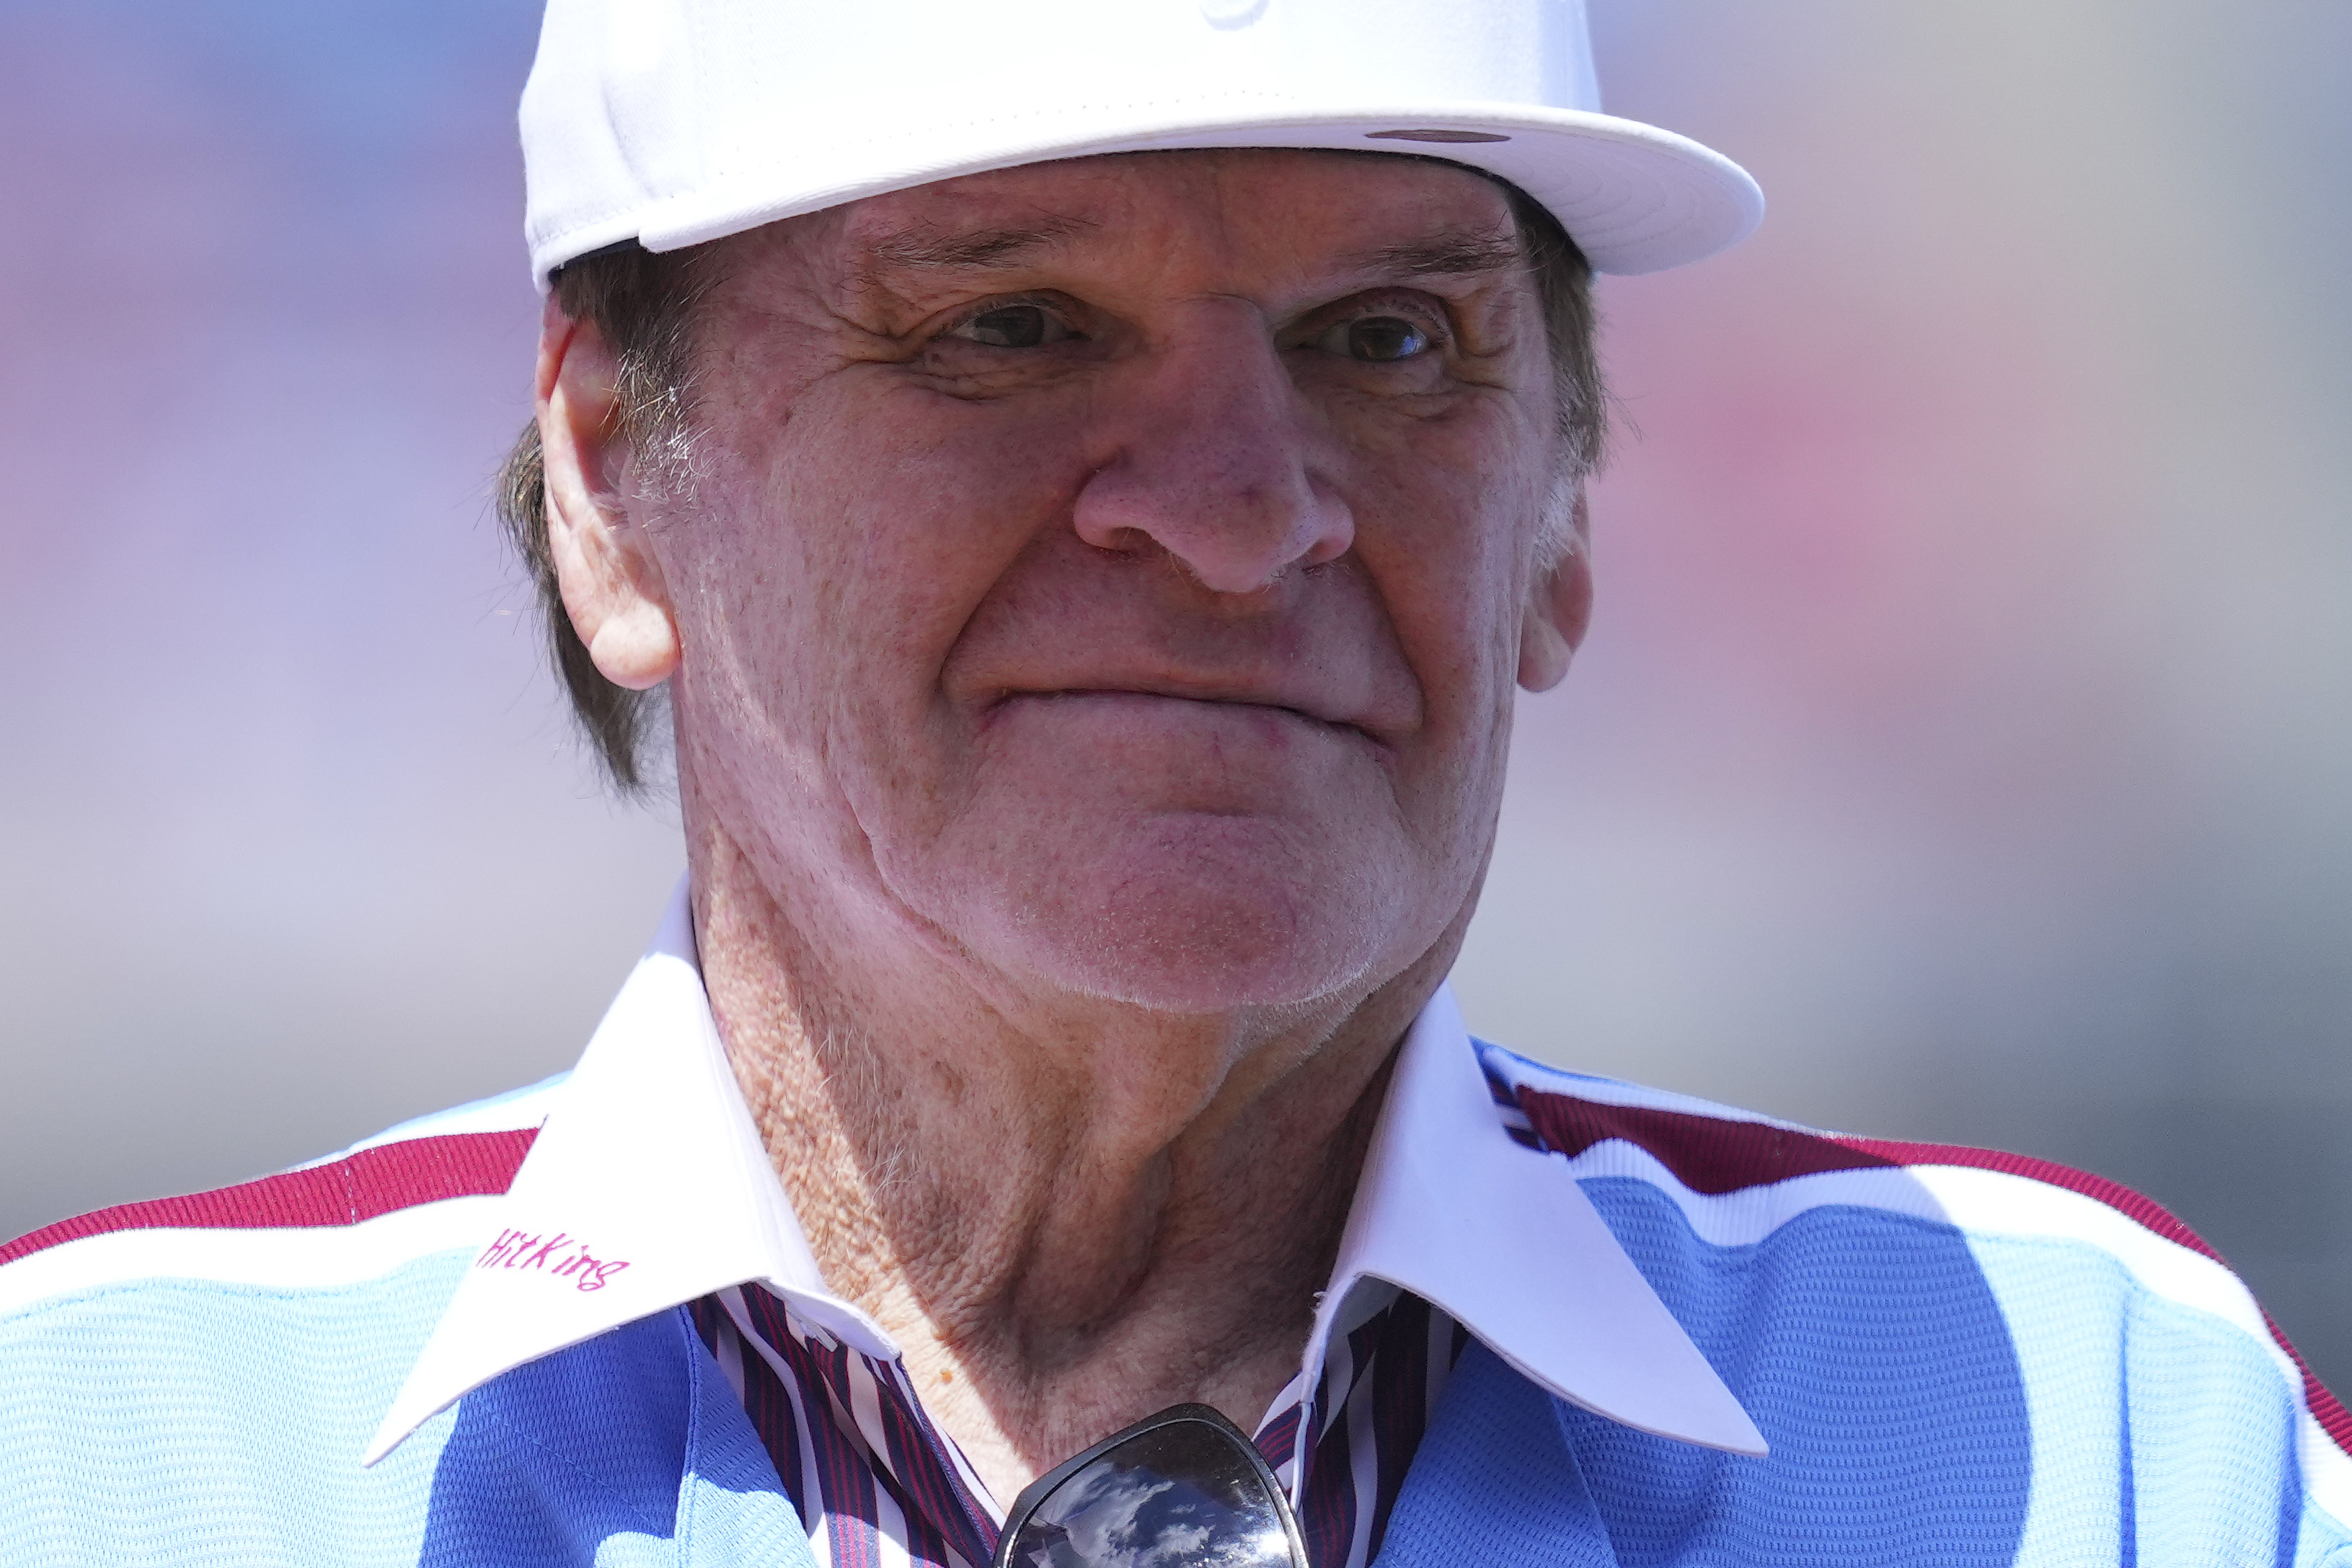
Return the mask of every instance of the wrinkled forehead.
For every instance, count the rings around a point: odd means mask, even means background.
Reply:
[[[937,279],[1003,273],[1113,268],[1214,286],[1219,277],[1320,288],[1427,277],[1472,279],[1515,271],[1524,261],[1507,188],[1482,173],[1436,160],[1322,151],[1244,149],[1160,152],[1092,156],[1016,167],[917,186],[768,226],[758,244],[796,252],[818,279],[853,290],[902,291]]]

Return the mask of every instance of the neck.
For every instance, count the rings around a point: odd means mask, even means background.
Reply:
[[[1298,1367],[1318,1292],[1327,1281],[1398,1041],[1440,977],[1453,943],[1380,988],[1289,1009],[1181,1017],[974,979],[929,943],[860,928],[855,940],[826,937],[857,924],[793,907],[722,842],[704,841],[694,855],[696,919],[705,984],[739,1081],[830,1288],[870,1313],[897,1340],[930,1416],[955,1438],[1001,1500],[1086,1444],[1169,1404],[1199,1400],[1250,1430]]]

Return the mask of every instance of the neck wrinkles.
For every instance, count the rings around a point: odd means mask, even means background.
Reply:
[[[697,856],[696,914],[704,980],[739,1082],[831,1291],[867,1311],[902,1347],[917,1390],[1003,1496],[1067,1453],[1150,1411],[1194,1398],[1217,1406],[1246,1429],[1295,1372],[1335,1252],[1397,1043],[1451,955],[1451,946],[1370,997],[1291,1019],[1165,1019],[1077,999],[1059,1009],[984,998],[929,954],[811,940],[824,922],[789,916],[737,855]]]

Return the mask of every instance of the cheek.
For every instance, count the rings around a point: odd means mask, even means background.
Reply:
[[[1377,582],[1400,646],[1422,686],[1430,722],[1450,747],[1473,743],[1508,713],[1516,678],[1520,618],[1528,590],[1528,555],[1546,490],[1532,464],[1514,460],[1514,447],[1498,444],[1498,452],[1483,461],[1468,458],[1442,463],[1407,459],[1381,465],[1360,486],[1357,552]]]
[[[694,517],[677,525],[697,591],[680,609],[688,674],[708,706],[719,699],[773,745],[824,753],[816,761],[865,814],[934,808],[953,789],[959,719],[940,694],[941,669],[976,609],[1040,528],[1065,513],[1078,469],[1052,442],[1055,422],[1029,421],[1021,432],[1004,431],[938,397],[872,397],[819,390],[798,400],[790,419],[712,430]]]

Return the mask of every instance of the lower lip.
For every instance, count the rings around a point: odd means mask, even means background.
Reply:
[[[1245,702],[1191,698],[1148,693],[1084,690],[1013,694],[998,702],[991,718],[1019,712],[1133,726],[1146,731],[1189,733],[1203,740],[1248,738],[1284,744],[1304,734],[1343,740],[1384,751],[1367,733],[1353,727],[1318,719],[1286,707]]]

